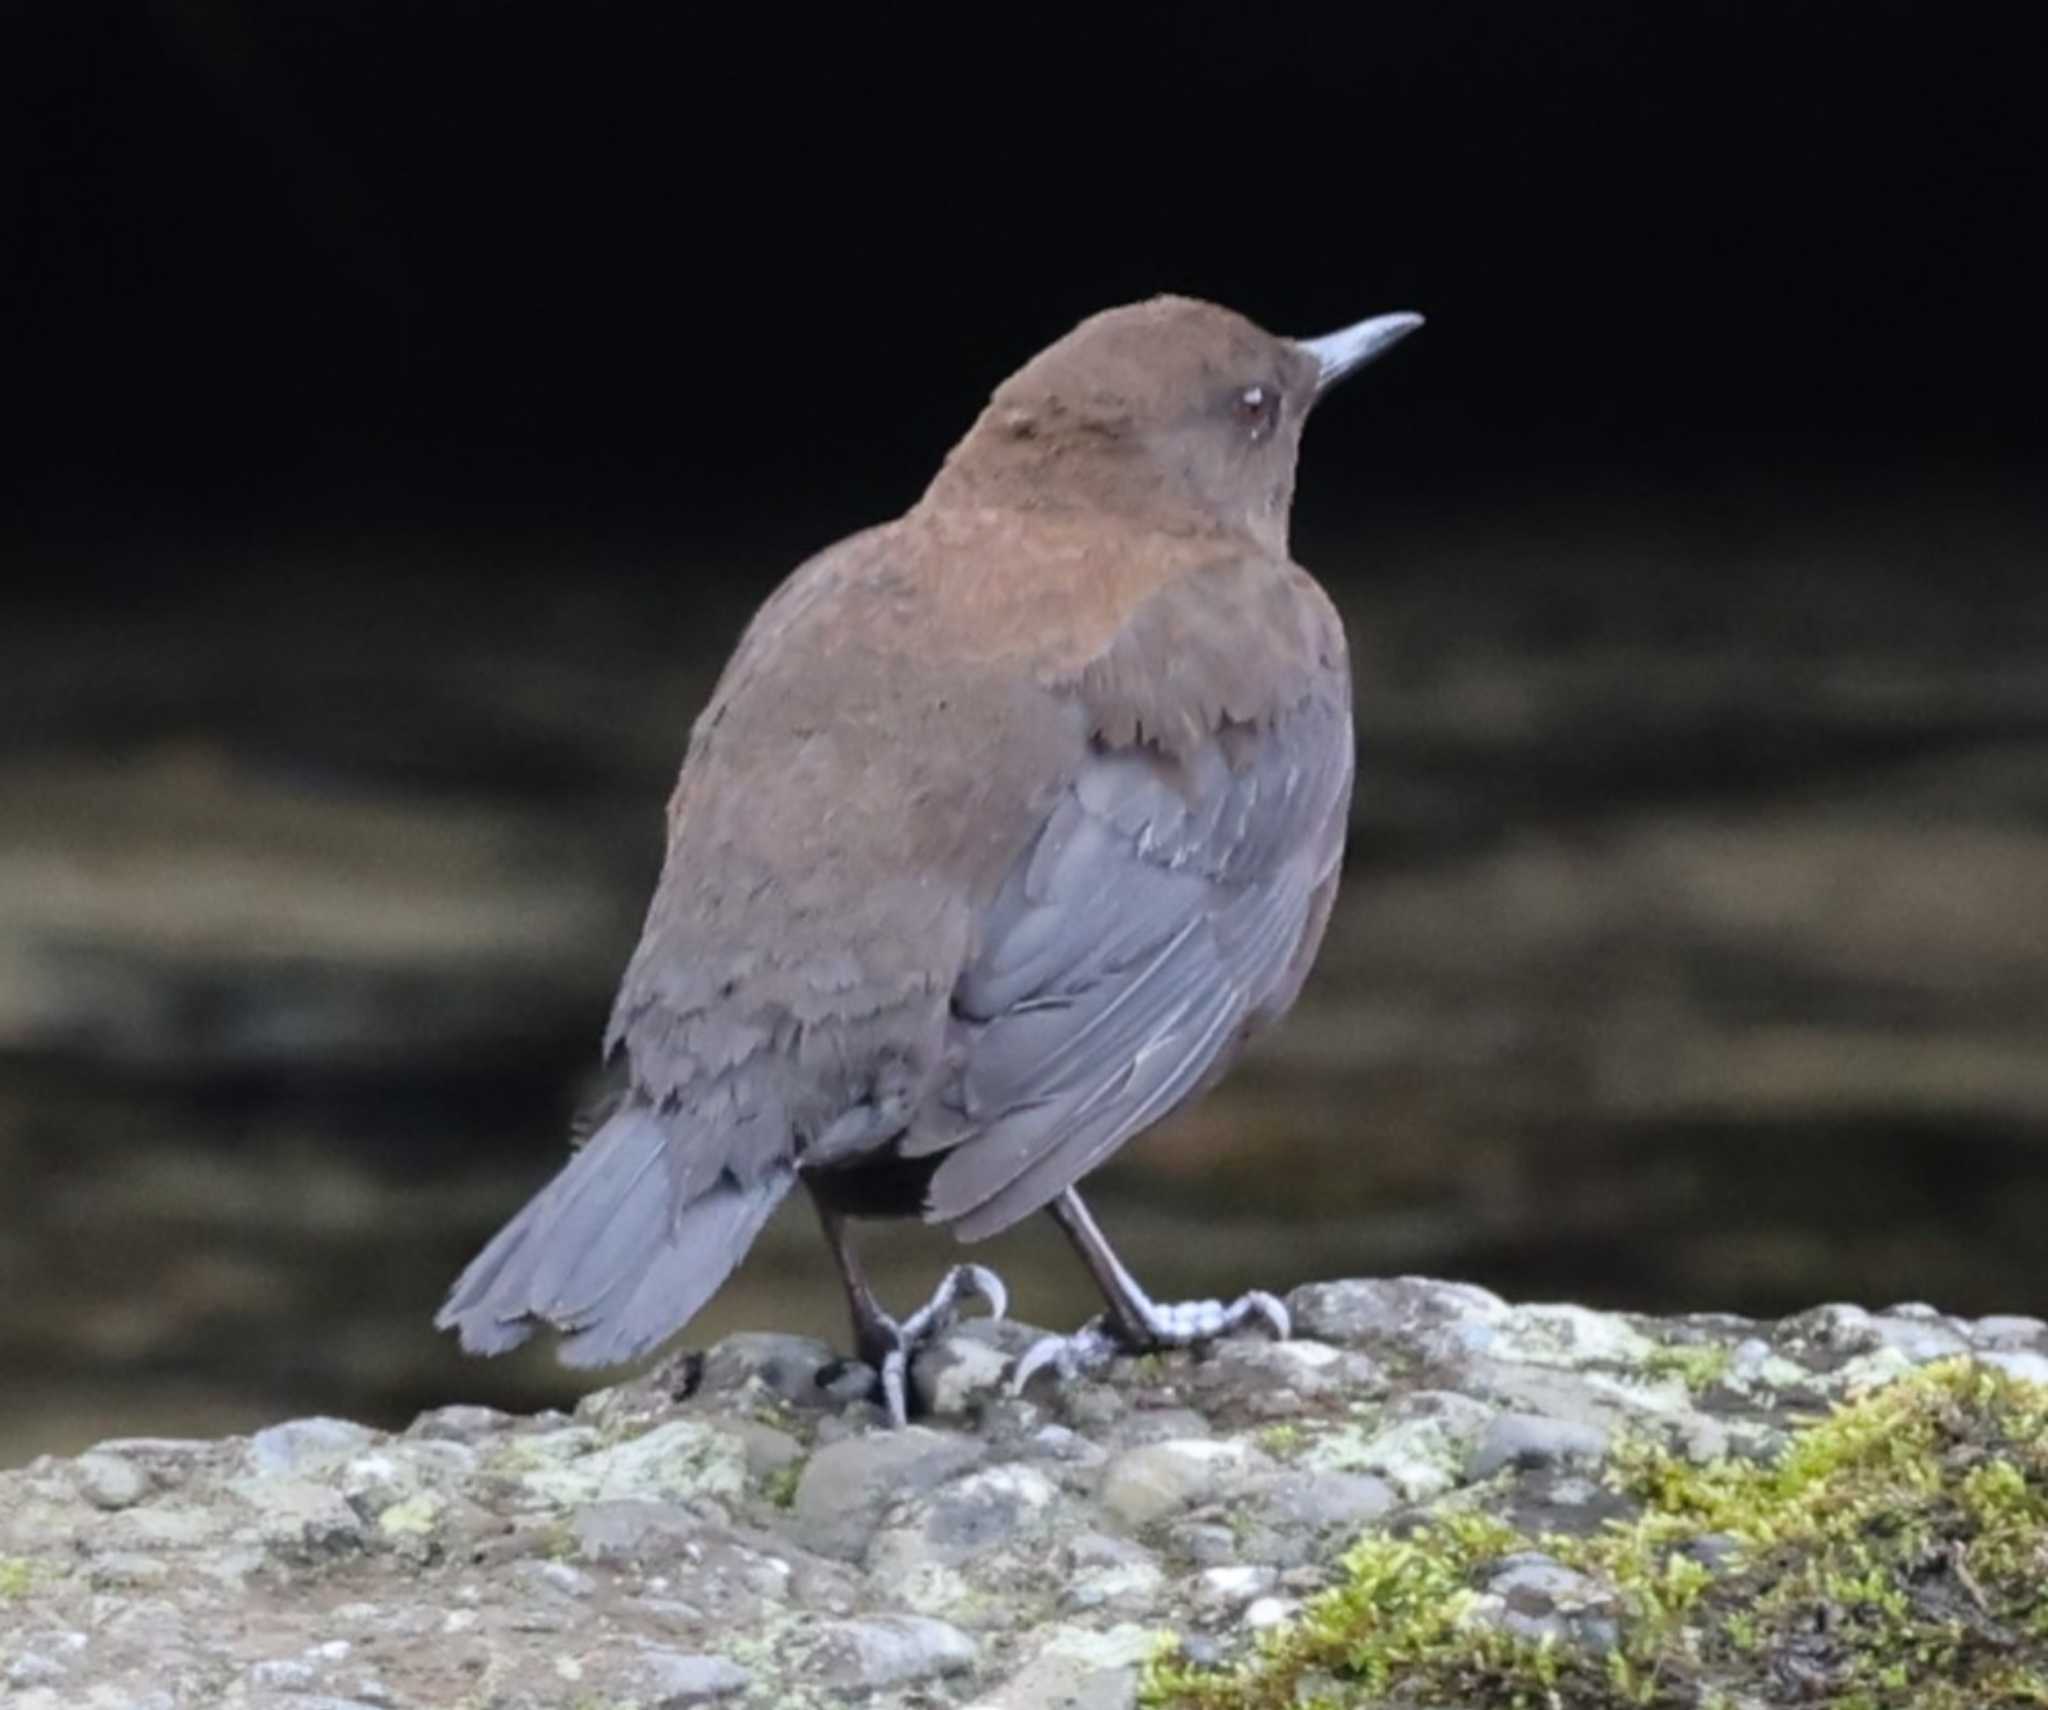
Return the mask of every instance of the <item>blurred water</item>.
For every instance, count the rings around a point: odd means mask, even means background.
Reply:
[[[1344,604],[1359,656],[1363,768],[1346,888],[1322,963],[1297,1015],[1217,1092],[1099,1176],[1101,1217],[1157,1292],[1206,1294],[1340,1273],[1423,1271],[1597,1303],[1771,1312],[1833,1297],[2028,1312],[2048,1298],[2048,528],[2018,500],[1997,495],[1848,509],[1789,528],[1771,512],[1417,519],[1304,549]],[[542,1353],[490,1365],[457,1359],[427,1321],[453,1271],[552,1167],[658,858],[659,811],[692,713],[758,586],[665,573],[579,574],[653,549],[567,540],[474,566],[445,541],[256,549],[86,620],[72,604],[29,610],[2,637],[0,796],[0,1463],[116,1433],[227,1429],[313,1408],[390,1421],[455,1398],[529,1407],[575,1393]],[[837,1291],[800,1205],[780,1218],[689,1340],[744,1326],[840,1333]],[[1063,1326],[1093,1309],[1080,1272],[1049,1225],[991,1244],[1021,1317]],[[943,1236],[884,1225],[867,1238],[885,1292],[909,1304],[953,1254]]]

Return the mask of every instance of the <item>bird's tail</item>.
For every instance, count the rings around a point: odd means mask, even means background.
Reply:
[[[666,1152],[671,1139],[659,1114],[642,1101],[630,1100],[610,1116],[546,1187],[500,1231],[460,1276],[435,1319],[438,1328],[455,1330],[469,1353],[497,1354],[518,1346],[544,1324],[563,1332],[558,1356],[569,1365],[604,1365],[632,1359],[683,1327],[726,1279],[795,1178],[785,1167],[746,1183],[727,1171],[699,1196],[677,1207]]]

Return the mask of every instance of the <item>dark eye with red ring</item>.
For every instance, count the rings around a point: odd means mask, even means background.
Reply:
[[[1279,418],[1280,396],[1277,390],[1269,385],[1256,384],[1245,388],[1234,397],[1232,406],[1235,419],[1253,443],[1258,443],[1270,435]]]

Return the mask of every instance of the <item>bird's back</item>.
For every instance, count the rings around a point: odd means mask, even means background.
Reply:
[[[991,951],[1004,894],[1084,777],[1115,754],[1148,754],[1152,785],[1170,797],[1252,776],[1262,750],[1278,754],[1278,773],[1315,769],[1321,782],[1301,824],[1268,799],[1217,859],[1252,871],[1274,840],[1301,842],[1318,885],[1333,873],[1349,770],[1348,696],[1341,631],[1322,593],[1300,570],[1208,541],[974,509],[925,511],[843,543],[797,572],[756,618],[699,722],[671,808],[668,859],[612,1021],[636,1082],[657,1103],[716,1102],[718,1121],[676,1124],[683,1188],[734,1146],[802,1149],[813,1165],[882,1146],[943,1096],[962,1049],[955,1000]],[[1147,869],[1103,869],[1097,905],[1143,891]]]

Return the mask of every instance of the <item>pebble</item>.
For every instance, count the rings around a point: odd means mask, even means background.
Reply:
[[[1510,1312],[1505,1300],[1477,1286],[1415,1278],[1349,1280],[1305,1285],[1294,1290],[1285,1301],[1296,1336],[1348,1346],[1382,1340],[1406,1344],[1434,1345],[1436,1334],[1448,1326],[1497,1321]]]
[[[1246,1511],[1271,1529],[1304,1531],[1312,1536],[1336,1530],[1355,1532],[1399,1506],[1402,1497],[1387,1480],[1373,1474],[1290,1470],[1251,1481],[1244,1490]]]
[[[80,1496],[94,1507],[111,1512],[125,1509],[142,1500],[150,1490],[149,1478],[134,1461],[120,1454],[102,1449],[85,1452],[73,1465],[73,1479]]]
[[[1208,1615],[1235,1612],[1271,1588],[1276,1580],[1275,1570],[1267,1566],[1244,1564],[1210,1567],[1197,1574],[1191,1590],[1191,1603],[1196,1612]]]
[[[657,1710],[680,1710],[744,1692],[753,1684],[750,1672],[722,1656],[647,1647],[638,1660],[639,1687],[650,1696]]]
[[[1995,1349],[1976,1356],[1982,1363],[1998,1368],[2013,1377],[2048,1386],[2048,1354],[2022,1350]]]
[[[1076,1626],[1055,1628],[1044,1634],[1037,1650],[1010,1680],[986,1697],[974,1700],[968,1710],[1135,1710],[1140,1669],[1158,1647],[1158,1634],[1148,1626],[1122,1622],[1105,1630]]]
[[[407,1430],[407,1435],[431,1440],[445,1440],[467,1443],[500,1434],[514,1423],[513,1416],[491,1407],[472,1404],[453,1404],[419,1414]]]
[[[1472,1398],[1449,1391],[1417,1391],[1399,1398],[1374,1420],[1320,1436],[1299,1459],[1299,1466],[1314,1471],[1367,1473],[1382,1479],[1405,1501],[1423,1501],[1452,1489],[1465,1477],[1466,1459],[1491,1422],[1496,1409]]]
[[[8,1659],[4,1675],[0,1675],[10,1689],[17,1691],[50,1684],[64,1677],[67,1671],[64,1663],[43,1653],[25,1650]]]
[[[915,1532],[917,1553],[922,1559],[956,1565],[1001,1549],[1054,1503],[1059,1489],[1042,1473],[1028,1465],[1006,1464],[971,1473],[934,1492],[924,1503]]]
[[[926,1616],[890,1615],[828,1623],[819,1630],[810,1657],[810,1668],[829,1684],[845,1690],[868,1691],[959,1673],[973,1667],[979,1651],[974,1639],[945,1621]]]
[[[1895,1308],[1870,1320],[1869,1330],[1881,1344],[1894,1349],[1916,1363],[1942,1358],[1967,1351],[1970,1344],[1964,1334],[1929,1308],[1920,1309],[1910,1306]]]
[[[901,1430],[883,1430],[845,1438],[815,1452],[804,1466],[792,1504],[799,1539],[811,1550],[844,1560],[859,1559],[878,1528],[885,1510],[903,1498],[922,1494],[980,1464],[987,1454],[987,1444],[980,1439],[913,1425]]]
[[[1510,1308],[1482,1290],[1400,1278],[1297,1290],[1298,1343],[1249,1336],[1017,1401],[988,1386],[1016,1326],[962,1325],[928,1359],[919,1394],[947,1400],[972,1429],[875,1430],[872,1405],[808,1398],[831,1350],[804,1337],[743,1338],[674,1364],[699,1385],[636,1379],[563,1415],[514,1420],[486,1409],[440,1408],[395,1437],[335,1419],[301,1419],[217,1444],[125,1440],[0,1475],[0,1689],[29,1710],[180,1705],[192,1690],[270,1710],[384,1710],[440,1698],[683,1707],[716,1701],[973,1705],[974,1710],[1129,1710],[1161,1634],[1179,1633],[1185,1653],[1226,1667],[1325,1588],[1346,1545],[1475,1479],[1525,1476],[1452,1502],[1547,1517],[1567,1501],[1618,1503],[1596,1480],[1612,1434],[1644,1425],[1696,1454],[1766,1452],[1799,1415],[1858,1381],[1882,1380],[1966,1343],[1985,1364],[2048,1383],[2048,1331],[2034,1318],[1948,1319],[1928,1308],[1827,1308],[1775,1326],[1696,1318],[1676,1327],[1570,1307]],[[1472,1615],[1507,1632],[1597,1651],[1616,1643],[1616,1612],[1600,1586],[1534,1549],[1488,1567]],[[1728,1380],[1707,1401],[1630,1359],[1677,1329],[1686,1344],[1729,1350]],[[1731,1539],[1701,1536],[1682,1548],[1718,1574],[1741,1562]]]
[[[1613,1624],[1607,1613],[1613,1600],[1586,1576],[1543,1554],[1527,1553],[1505,1558],[1486,1582],[1487,1603],[1474,1616],[1528,1641],[1593,1643],[1594,1648],[1610,1648],[1614,1641]]]
[[[1208,1521],[1187,1521],[1170,1526],[1165,1535],[1166,1547],[1174,1556],[1200,1566],[1221,1565],[1234,1560],[1237,1554],[1236,1534],[1230,1526]]]
[[[91,1582],[96,1589],[146,1589],[161,1585],[169,1578],[169,1565],[160,1558],[138,1552],[113,1550],[99,1553],[93,1559],[90,1570]]]
[[[246,1457],[250,1470],[259,1477],[279,1478],[311,1474],[340,1463],[374,1444],[380,1435],[366,1426],[330,1417],[309,1417],[272,1426],[254,1433],[247,1442]]]
[[[595,1562],[631,1560],[646,1568],[683,1557],[702,1528],[702,1522],[691,1511],[677,1503],[639,1499],[595,1501],[576,1509],[568,1524],[582,1557]]]
[[[782,1333],[744,1332],[725,1337],[705,1356],[697,1394],[710,1397],[756,1385],[782,1400],[803,1407],[821,1407],[830,1401],[819,1376],[839,1363],[840,1357],[828,1343],[816,1338]]]
[[[689,1419],[675,1419],[624,1441],[544,1457],[520,1476],[525,1489],[558,1507],[572,1507],[591,1501],[636,1499],[678,1500],[696,1496],[736,1496],[745,1490],[748,1477],[747,1448],[735,1433]],[[567,1439],[571,1432],[553,1434]]]
[[[1292,1619],[1299,1613],[1301,1606],[1297,1600],[1285,1597],[1265,1596],[1256,1599],[1246,1606],[1242,1618],[1245,1626],[1254,1631],[1264,1630]]]
[[[539,1565],[539,1578],[553,1589],[569,1597],[583,1599],[591,1597],[597,1589],[597,1582],[592,1575],[567,1563],[558,1561],[546,1561]]]
[[[236,1481],[231,1488],[257,1511],[258,1532],[266,1548],[289,1558],[308,1561],[327,1558],[361,1549],[367,1540],[363,1520],[336,1488],[304,1478],[272,1477]]]
[[[1211,1497],[1258,1468],[1260,1459],[1243,1443],[1192,1437],[1153,1443],[1125,1451],[1104,1468],[1098,1499],[1107,1513],[1135,1529]]]
[[[2048,1323],[2037,1317],[2014,1315],[1991,1315],[1978,1320],[1969,1328],[1972,1344],[1981,1349],[2023,1349],[2034,1343],[2048,1348]]]
[[[1518,1470],[1546,1469],[1567,1465],[1593,1465],[1604,1459],[1610,1445],[1610,1433],[1600,1426],[1528,1413],[1504,1413],[1492,1419],[1470,1453],[1465,1466],[1466,1477],[1477,1482],[1507,1468]]]

